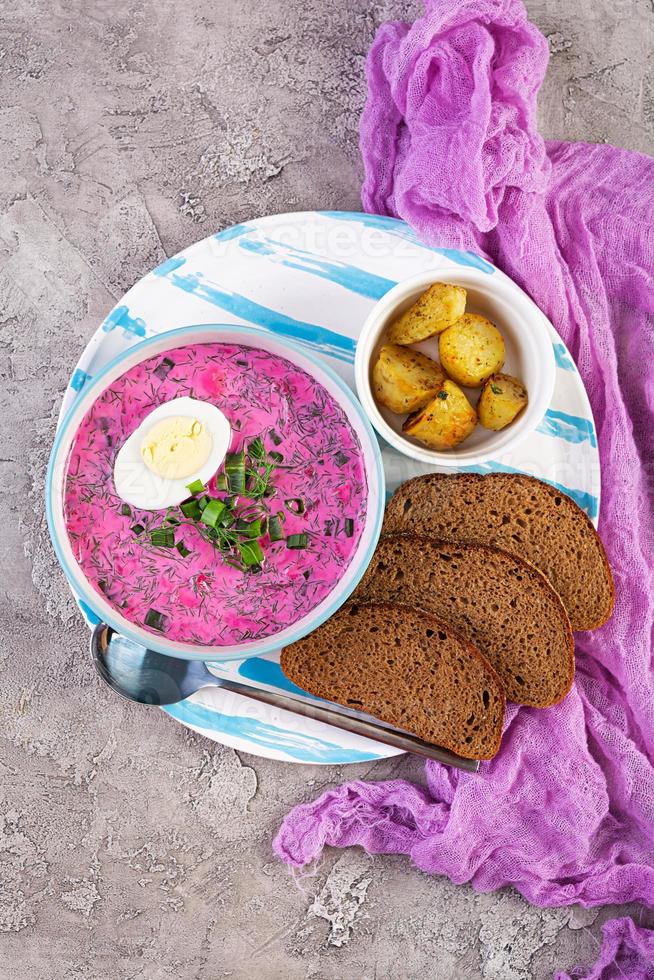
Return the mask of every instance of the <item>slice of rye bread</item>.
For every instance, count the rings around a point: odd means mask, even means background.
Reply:
[[[500,745],[505,700],[502,686],[494,670],[474,647],[451,628],[429,614],[397,603],[349,603],[310,635],[281,650],[281,667],[286,676],[303,689],[319,697],[362,711],[467,758],[488,759],[495,755]]]
[[[399,488],[387,506],[383,530],[387,532],[411,532],[441,540],[497,546],[530,562],[544,574],[561,597],[574,630],[590,630],[600,626],[610,617],[614,603],[613,579],[603,545],[590,520],[572,499],[551,485],[525,475],[496,473],[483,475],[467,474],[431,474],[412,479]]]
[[[382,538],[364,577],[353,596],[353,600],[399,602],[419,608],[448,623],[475,646],[497,672],[509,701],[537,707],[547,707],[560,701],[570,690],[574,675],[574,643],[567,615],[560,599],[547,580],[534,566],[500,549],[476,544],[449,544],[418,536],[393,534]]]

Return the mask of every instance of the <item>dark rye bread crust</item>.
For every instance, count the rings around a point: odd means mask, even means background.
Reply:
[[[613,579],[603,545],[588,517],[569,496],[548,484],[526,475],[495,473],[483,475],[467,474],[429,474],[408,481],[397,490],[387,507],[383,531],[388,532],[412,532],[440,540],[496,546],[528,561],[546,576],[563,601],[573,630],[589,630],[599,627],[610,617],[614,603]]]
[[[495,755],[500,745],[505,701],[501,683],[490,665],[473,646],[433,616],[398,603],[349,603],[310,635],[281,650],[281,667],[286,676],[303,689],[319,697],[357,709],[467,758],[488,759]]]
[[[398,601],[421,609],[448,623],[475,646],[497,672],[509,701],[537,707],[547,707],[560,701],[570,690],[574,675],[574,643],[568,618],[560,598],[543,575],[531,565],[516,556],[490,546],[446,543],[408,534],[383,536],[365,574],[353,597],[353,601]]]

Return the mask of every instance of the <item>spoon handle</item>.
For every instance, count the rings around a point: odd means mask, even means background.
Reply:
[[[227,679],[212,676],[211,684],[229,692],[324,723],[348,732],[369,738],[381,743],[470,772],[477,772],[479,768],[479,761],[461,757],[443,748],[436,746],[410,734],[388,728],[363,718],[340,712],[336,709],[312,702],[304,701],[277,693],[238,683]]]

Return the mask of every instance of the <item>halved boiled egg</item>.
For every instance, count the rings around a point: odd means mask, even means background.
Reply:
[[[116,492],[128,505],[147,510],[156,510],[177,505],[189,496],[188,485],[199,479],[205,484],[217,471],[229,448],[231,437],[231,426],[222,411],[212,404],[187,397],[179,397],[154,409],[125,441],[116,457],[113,475]]]

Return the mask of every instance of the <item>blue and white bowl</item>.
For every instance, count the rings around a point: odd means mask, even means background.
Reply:
[[[148,339],[128,349],[113,360],[86,385],[62,421],[52,450],[46,482],[46,504],[48,525],[57,556],[75,592],[92,613],[124,636],[167,655],[191,659],[219,661],[241,660],[270,653],[303,637],[327,620],[349,597],[362,577],[371,559],[380,534],[385,498],[385,483],[379,444],[363,410],[350,388],[324,363],[289,341],[269,332],[235,325],[207,324],[180,328]],[[65,527],[63,508],[66,464],[77,429],[93,403],[114,380],[144,360],[178,347],[213,342],[244,344],[283,357],[299,367],[318,381],[344,411],[360,442],[368,486],[368,496],[363,530],[355,552],[342,577],[323,601],[297,622],[266,638],[230,646],[202,646],[170,640],[153,634],[129,621],[93,588],[75,559]]]

